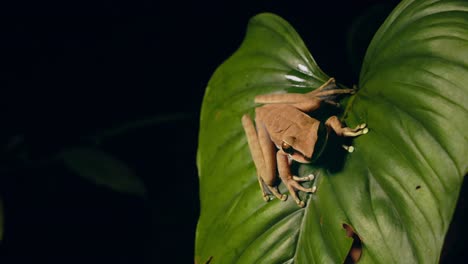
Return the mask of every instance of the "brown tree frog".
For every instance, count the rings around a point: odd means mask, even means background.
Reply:
[[[255,126],[247,113],[242,118],[242,124],[246,134],[249,147],[257,172],[258,179],[265,202],[270,200],[270,193],[283,201],[287,199],[287,195],[279,192],[276,182],[277,169],[281,180],[286,186],[291,196],[300,207],[304,207],[305,203],[299,199],[296,190],[311,193],[316,191],[315,186],[311,188],[305,188],[298,182],[310,181],[314,179],[314,175],[299,177],[292,175],[290,167],[292,160],[301,163],[310,163],[316,160],[324,150],[328,136],[332,129],[337,136],[353,137],[368,133],[368,129],[365,124],[361,124],[354,128],[344,127],[337,116],[331,116],[324,123],[306,114],[319,108],[322,102],[337,105],[335,101],[329,99],[340,94],[353,94],[356,89],[338,89],[335,82],[334,77],[330,79],[317,89],[305,94],[293,93],[260,95],[255,97],[255,102],[265,105],[256,108]],[[351,146],[343,146],[349,153],[355,149]]]

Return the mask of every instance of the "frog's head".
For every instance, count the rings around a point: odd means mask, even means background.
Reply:
[[[316,161],[321,155],[325,149],[327,144],[330,131],[329,127],[320,122],[316,134],[312,135],[303,142],[298,142],[299,140],[295,137],[286,137],[282,140],[281,149],[284,153],[286,153],[294,160],[301,163],[310,163]]]

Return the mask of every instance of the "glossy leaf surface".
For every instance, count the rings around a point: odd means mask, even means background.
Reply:
[[[343,263],[353,240],[347,237],[342,224],[351,225],[364,243],[360,263],[434,263],[438,261],[445,234],[450,223],[462,180],[468,168],[468,45],[468,1],[403,1],[392,13],[375,36],[367,52],[360,79],[360,90],[349,102],[344,121],[351,127],[363,122],[369,125],[371,132],[354,140],[355,152],[345,157],[341,168],[333,168],[316,165],[300,165],[298,171],[301,176],[314,172],[318,177],[314,184],[319,188],[314,195],[301,195],[307,202],[306,208],[299,208],[290,198],[285,202],[276,200],[266,203],[262,200],[254,168],[240,120],[244,113],[254,114],[254,95],[276,92],[308,92],[329,79],[318,67],[300,38],[288,23],[273,14],[260,14],[250,21],[246,37],[238,51],[217,69],[208,85],[202,108],[198,157],[200,181],[201,214],[197,230],[196,259],[201,264],[211,259],[211,263]],[[285,191],[282,183],[279,190]]]

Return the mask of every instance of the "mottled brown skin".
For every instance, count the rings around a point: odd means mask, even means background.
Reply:
[[[264,125],[269,133],[271,141],[280,149],[284,139],[287,138],[295,138],[294,142],[288,142],[296,152],[292,154],[295,158],[296,161],[303,163],[309,163],[314,151],[315,144],[318,138],[317,133],[320,122],[316,119],[312,118],[292,105],[286,104],[279,104],[271,105],[265,105],[256,109],[256,119]],[[294,116],[294,120],[290,118]],[[268,122],[263,121],[268,119]]]
[[[269,192],[283,201],[287,199],[287,195],[279,193],[276,181],[277,170],[282,181],[287,187],[291,195],[298,205],[302,207],[306,204],[298,198],[296,191],[298,190],[311,193],[315,192],[315,188],[304,188],[299,182],[313,180],[314,176],[299,177],[292,175],[290,168],[291,160],[303,163],[310,163],[313,155],[318,136],[320,121],[311,117],[307,113],[318,109],[322,102],[336,104],[335,102],[324,99],[331,95],[355,93],[353,89],[337,89],[334,78],[330,78],[325,84],[313,91],[305,94],[278,94],[260,95],[255,98],[255,102],[265,104],[256,109],[256,127],[248,115],[243,115],[242,122],[247,138],[250,151],[256,167],[260,186],[265,200],[270,200]],[[362,124],[353,129],[343,126],[336,116],[332,116],[326,120],[325,125],[329,131],[333,130],[338,136],[352,137],[367,133],[366,125]],[[352,151],[350,147],[345,146],[350,152]]]

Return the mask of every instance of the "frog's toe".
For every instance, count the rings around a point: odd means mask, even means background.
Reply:
[[[309,193],[312,193],[313,192],[313,188],[308,188],[304,187],[297,182],[295,181],[291,181],[290,185],[295,189],[301,191]]]
[[[288,189],[290,194],[298,206],[303,207],[305,206],[305,202],[301,200],[298,196],[297,191],[302,191],[308,193],[313,193],[316,191],[316,187],[314,186],[310,188],[308,188],[304,187],[297,182],[294,178],[292,178],[285,182],[285,186],[286,185]],[[310,175],[305,177],[309,177],[310,180]]]
[[[286,201],[288,197],[288,195],[286,194],[282,194],[281,198],[279,199],[282,201]]]
[[[343,145],[342,144],[342,148],[346,150],[346,151],[350,153],[354,152],[354,150],[355,150],[353,146]]]
[[[317,189],[316,185],[315,187],[314,185],[311,189],[311,193],[315,193]]]
[[[304,177],[300,177],[294,176],[292,177],[294,181],[301,182],[310,181],[314,180],[315,177],[314,174],[309,174],[309,175]]]
[[[278,189],[278,187],[268,186],[268,188],[275,197],[283,201],[285,201],[287,199],[287,195],[285,194],[281,194]]]

